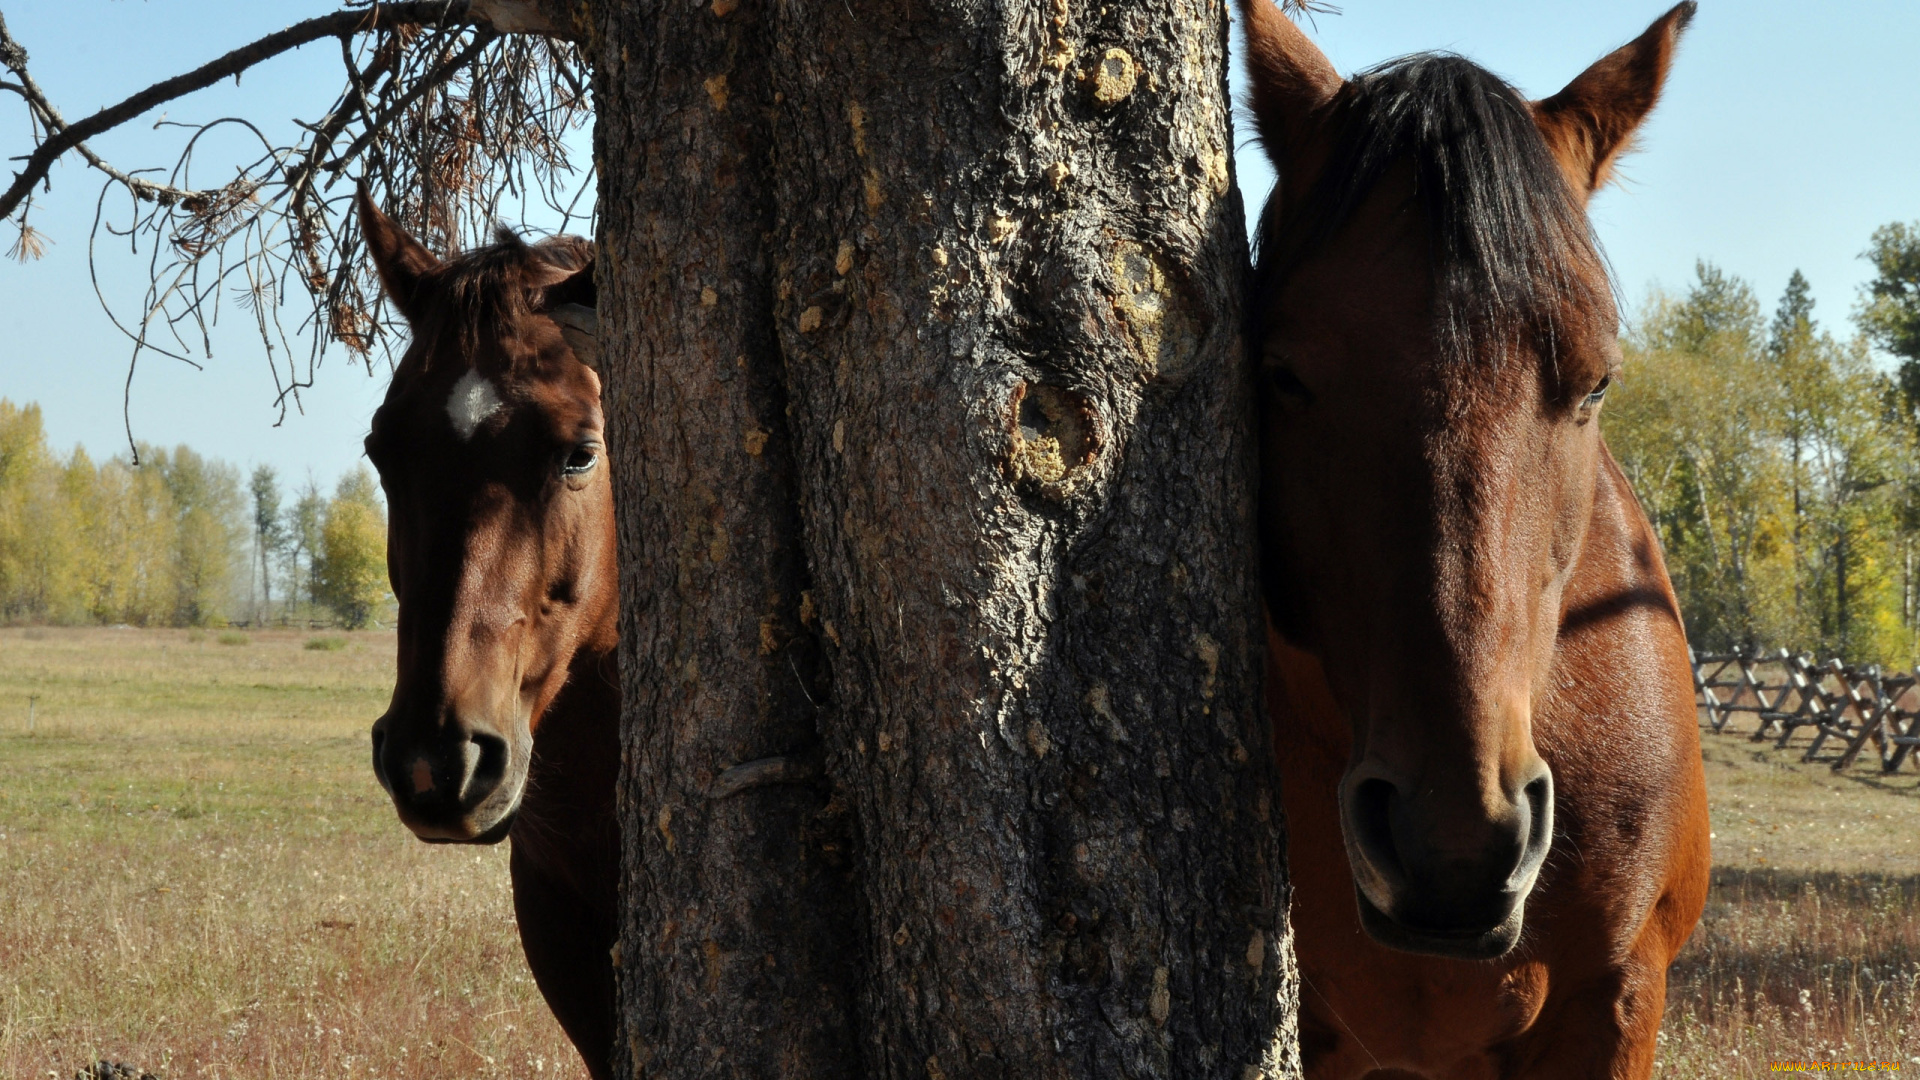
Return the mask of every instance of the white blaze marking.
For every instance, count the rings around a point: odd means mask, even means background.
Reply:
[[[447,412],[455,430],[463,441],[470,440],[478,426],[502,407],[502,402],[491,382],[471,369],[456,382],[447,403]]]

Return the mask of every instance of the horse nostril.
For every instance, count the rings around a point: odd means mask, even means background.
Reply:
[[[1535,823],[1547,816],[1548,805],[1552,797],[1552,788],[1550,775],[1543,775],[1526,784],[1523,793]]]
[[[1528,814],[1527,830],[1519,863],[1521,873],[1537,869],[1552,841],[1553,821],[1553,783],[1551,773],[1543,767],[1541,772],[1524,786],[1522,794]]]
[[[462,794],[464,802],[470,805],[482,801],[505,780],[509,763],[509,747],[506,740],[492,733],[476,732],[469,736],[467,754],[470,765],[466,787]]]
[[[382,727],[376,724],[371,733],[372,753],[372,765],[377,779],[383,788],[391,794],[393,789],[383,762],[383,752],[385,744],[386,734]]]
[[[1400,799],[1397,787],[1387,780],[1371,777],[1355,785],[1350,794],[1349,818],[1355,834],[1354,838],[1363,855],[1376,873],[1392,882],[1404,880],[1405,872],[1394,838],[1393,821]]]

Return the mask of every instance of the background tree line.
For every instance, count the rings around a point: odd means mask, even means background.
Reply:
[[[1853,316],[1856,334],[1843,340],[1815,320],[1809,284],[1796,270],[1769,320],[1751,285],[1703,261],[1683,295],[1653,291],[1623,340],[1623,381],[1606,419],[1609,443],[1656,526],[1694,646],[1715,651],[1750,642],[1905,667],[1920,665],[1920,221],[1876,229],[1865,256],[1876,269]],[[363,466],[343,476],[329,498],[314,481],[284,494],[272,467],[258,466],[244,484],[237,469],[180,446],[170,451],[142,447],[138,467],[120,455],[96,465],[82,447],[63,458],[47,446],[39,407],[0,400],[0,621],[196,626],[219,621],[275,622],[325,617],[351,627],[367,626],[389,602],[384,561],[385,518],[376,483]],[[1874,363],[1875,347],[1896,359],[1891,370]]]
[[[1685,294],[1652,293],[1623,342],[1623,381],[1605,421],[1608,441],[1656,526],[1694,647],[1717,651],[1748,642],[1906,668],[1920,660],[1920,223],[1877,229],[1865,255],[1876,271],[1853,315],[1856,333],[1842,340],[1815,319],[1808,281],[1796,270],[1769,320],[1751,286],[1703,261]],[[1896,359],[1891,369],[1875,362],[1875,347]]]
[[[259,465],[245,482],[235,466],[204,457],[183,445],[170,450],[141,446],[138,466],[122,455],[97,463],[80,446],[64,457],[48,448],[39,406],[0,400],[0,622],[189,626],[232,621],[262,624],[325,619],[356,629],[374,622],[390,604],[385,565],[386,524],[376,482],[363,466],[343,475],[329,498],[311,478],[298,492],[284,492],[272,467]]]

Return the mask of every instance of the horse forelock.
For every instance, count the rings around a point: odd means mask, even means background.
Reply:
[[[1258,232],[1256,295],[1266,296],[1298,264],[1324,247],[1370,196],[1390,169],[1404,162],[1412,169],[1415,202],[1426,216],[1436,329],[1443,356],[1460,359],[1486,355],[1513,341],[1549,339],[1562,331],[1567,305],[1584,310],[1611,287],[1581,200],[1573,193],[1538,128],[1525,97],[1498,77],[1457,54],[1424,53],[1398,59],[1354,77],[1341,89],[1329,116],[1334,142],[1318,178],[1303,200],[1283,213],[1281,199],[1269,199]]]
[[[508,375],[529,350],[515,346],[529,317],[542,310],[542,291],[536,284],[537,277],[551,270],[581,271],[593,262],[592,242],[578,236],[558,235],[530,244],[504,225],[496,229],[496,241],[446,260],[429,281],[425,309],[414,321],[414,345],[402,365],[422,374],[447,362],[460,362],[470,366],[503,369],[486,373]]]

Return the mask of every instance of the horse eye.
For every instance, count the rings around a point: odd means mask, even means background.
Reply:
[[[1603,378],[1585,398],[1582,407],[1588,409],[1594,408],[1601,404],[1611,383],[1611,375],[1603,376]]]
[[[1303,404],[1311,404],[1314,399],[1314,395],[1289,367],[1274,366],[1266,369],[1267,376],[1274,390],[1281,395]]]
[[[584,445],[575,448],[568,456],[563,467],[563,472],[570,476],[582,475],[590,471],[596,466],[598,459],[598,449],[590,445]]]

